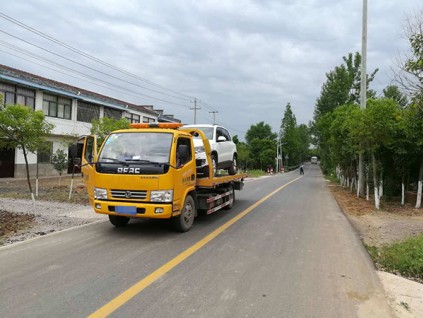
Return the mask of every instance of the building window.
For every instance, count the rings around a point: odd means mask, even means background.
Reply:
[[[105,107],[104,110],[104,117],[107,117],[112,118],[116,120],[118,120],[122,118],[122,111],[116,109],[108,108],[110,107]]]
[[[44,92],[43,97],[43,111],[45,115],[52,117],[56,117],[66,119],[71,119],[71,99],[61,97],[53,95],[45,94]]]
[[[12,105],[18,104],[30,107],[33,109],[35,108],[35,90],[33,90],[22,87],[17,86],[2,82],[0,82],[0,94],[3,98],[3,104]]]
[[[49,141],[46,141],[43,145],[37,152],[37,162],[40,163],[51,163],[52,154],[53,150],[53,143]]]
[[[85,122],[90,123],[95,119],[99,119],[100,115],[100,106],[88,103],[82,102],[78,102],[77,113],[77,121]]]
[[[143,123],[153,123],[157,121],[153,118],[145,117],[143,117]]]
[[[126,115],[126,119],[131,123],[140,123],[140,115],[129,113]]]

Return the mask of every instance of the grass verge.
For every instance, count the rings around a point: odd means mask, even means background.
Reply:
[[[247,173],[249,177],[259,177],[265,175],[267,175],[267,173],[261,170],[249,170]]]
[[[379,248],[372,246],[366,246],[373,260],[378,268],[390,272],[399,274],[404,277],[411,278],[423,283],[423,235],[420,235],[401,242]]]

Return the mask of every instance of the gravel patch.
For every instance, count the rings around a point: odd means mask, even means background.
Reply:
[[[103,219],[104,221],[104,215],[95,214],[91,206],[47,201],[36,201],[21,199],[0,198],[0,210],[18,215],[22,215],[22,219],[28,220],[28,216],[32,216],[31,221],[22,227],[16,219],[10,220],[2,220],[2,227],[7,227],[9,233],[0,240],[0,245],[7,245],[70,228],[94,222]],[[12,229],[14,224],[16,224],[16,228]]]

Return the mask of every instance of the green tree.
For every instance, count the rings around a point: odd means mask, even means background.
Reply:
[[[422,131],[423,123],[423,9],[414,14],[414,16],[408,18],[405,25],[405,33],[410,45],[410,52],[406,58],[400,61],[399,70],[397,74],[397,81],[400,86],[412,94],[412,104],[409,108],[407,114],[407,136],[414,141],[416,153],[420,161],[420,165],[418,177],[418,187],[416,207],[421,207],[421,203],[423,187],[423,154],[422,149],[423,145],[423,136]]]
[[[29,172],[28,155],[29,152],[35,153],[45,141],[47,136],[49,135],[54,126],[54,125],[47,122],[42,111],[35,111],[28,107],[20,105],[12,105],[0,110],[0,147],[10,148],[12,149],[17,148],[23,151],[26,168],[26,172],[27,180],[32,199],[35,200],[31,184]]]
[[[92,120],[92,124],[91,133],[92,134],[97,136],[97,144],[99,148],[102,144],[107,135],[111,132],[115,130],[122,129],[126,129],[130,128],[130,125],[128,121],[124,118],[122,118],[118,120],[112,118],[106,117],[102,117],[104,118]]]
[[[276,148],[276,140],[277,134],[272,132],[271,126],[263,122],[259,122],[259,123],[250,127],[246,134],[246,139],[250,158],[249,162],[251,162],[253,168],[258,168],[262,169],[265,168],[264,163],[273,162],[275,158]],[[273,151],[272,155],[267,149]],[[269,158],[265,158],[266,154],[270,156]]]
[[[259,122],[258,124],[254,125],[251,126],[247,132],[245,138],[247,142],[247,144],[251,144],[252,140],[258,138],[256,139],[266,140],[264,139],[271,140],[276,140],[277,134],[273,133],[270,125],[266,124],[263,122]]]
[[[286,106],[283,118],[282,118],[280,130],[280,135],[281,139],[284,144],[284,157],[289,156],[289,162],[293,165],[299,164],[300,159],[299,156],[300,142],[299,133],[297,127],[296,117],[292,111],[290,103],[289,102]]]
[[[356,180],[357,172],[357,159],[358,148],[353,138],[352,131],[357,124],[356,120],[360,119],[361,111],[356,103],[351,105],[344,105],[337,108],[333,111],[329,131],[330,135],[328,140],[331,150],[330,154],[332,162],[336,163],[338,168],[338,172],[342,177],[343,184],[348,185]]]
[[[371,159],[373,176],[374,196],[376,209],[380,209],[380,199],[381,195],[380,191],[381,177],[382,172],[381,167],[383,148],[388,147],[393,143],[393,140],[400,116],[397,104],[391,99],[368,99],[366,110],[362,111],[356,112],[355,117],[351,119],[352,122],[351,129],[355,143],[359,147],[359,151],[367,152]]]
[[[237,147],[238,161],[241,169],[246,170],[248,166],[249,154],[249,149],[247,144],[243,142],[238,142],[237,145]]]
[[[409,157],[416,158],[419,162],[419,170],[417,182],[418,186],[417,193],[416,208],[420,208],[421,206],[423,186],[423,121],[423,101],[419,104],[414,103],[407,108],[405,113],[406,129],[406,134],[408,139],[412,142],[413,146],[413,151]]]
[[[267,165],[273,164],[274,159],[276,156],[276,143],[274,140],[254,138],[251,142],[249,146],[250,157],[254,168],[265,169]],[[269,156],[268,158],[265,156]]]
[[[68,164],[68,160],[67,156],[63,150],[61,149],[57,149],[55,153],[52,155],[52,159],[51,161],[55,170],[59,173],[59,186],[61,183],[61,178],[63,171],[67,168]]]
[[[348,104],[359,103],[361,84],[361,56],[357,51],[355,54],[351,53],[343,57],[344,64],[339,65],[332,71],[326,74],[327,81],[322,86],[320,97],[317,99],[314,114],[315,122],[323,115],[342,105]],[[367,89],[377,73],[378,69],[377,69],[367,76]],[[370,98],[375,97],[375,92],[369,89],[366,95]]]
[[[386,98],[390,98],[397,102],[400,107],[402,108],[406,107],[408,103],[408,99],[406,95],[402,93],[396,85],[390,85],[383,89],[383,96]]]
[[[411,93],[414,101],[418,103],[423,99],[423,24],[423,10],[415,13],[414,16],[407,18],[405,25],[405,35],[409,42],[410,48],[409,54],[404,58],[400,60],[398,73],[396,78],[398,83],[402,88]]]
[[[309,158],[309,149],[311,141],[311,136],[309,127],[305,124],[300,124],[297,128],[298,135],[299,141],[299,156],[300,162],[303,162],[308,156]]]

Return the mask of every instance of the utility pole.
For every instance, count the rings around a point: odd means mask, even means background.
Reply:
[[[208,112],[213,114],[213,125],[217,124],[215,122],[215,115],[219,112],[217,111],[212,111]]]
[[[366,107],[366,105],[367,95],[366,97],[367,89],[367,79],[366,66],[367,44],[367,0],[363,0],[363,6],[362,29],[362,48],[361,71],[361,88],[360,92],[361,94],[360,103],[360,107],[363,112]],[[364,195],[364,175],[363,170],[364,162],[363,153],[360,152],[359,155],[358,179],[358,183],[357,196]]]
[[[198,107],[197,106],[197,100],[198,99],[194,98],[194,107],[189,109],[194,110],[194,124],[196,124],[197,110],[199,110],[202,108]]]

